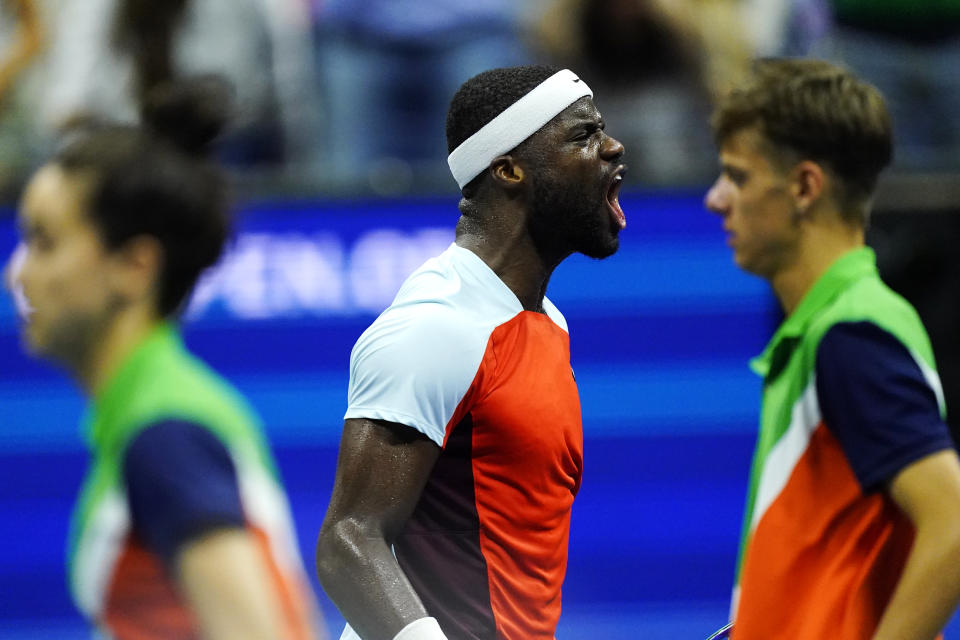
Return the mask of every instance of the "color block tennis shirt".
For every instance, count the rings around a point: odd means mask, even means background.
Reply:
[[[175,580],[175,557],[181,546],[206,533],[225,527],[247,529],[262,550],[273,588],[282,607],[285,628],[277,636],[288,640],[307,640],[317,637],[315,605],[301,561],[285,494],[259,430],[258,420],[235,390],[183,347],[177,330],[163,323],[134,349],[95,400],[88,417],[88,435],[93,456],[73,518],[69,552],[70,586],[77,606],[106,637],[118,640],[195,640],[201,638],[196,619]]]
[[[945,406],[929,340],[914,308],[880,281],[871,249],[861,248],[841,256],[815,284],[752,365],[764,379],[760,432],[752,468],[738,575],[739,604],[735,613],[734,640],[783,640],[864,639],[872,637],[900,577],[913,541],[914,527],[885,492],[888,483],[908,465],[953,445],[944,421]]]
[[[565,574],[571,505],[581,480],[582,434],[579,398],[570,364],[569,341],[564,319],[548,299],[543,300],[544,313],[525,311],[516,296],[480,258],[468,250],[454,245],[408,277],[391,305],[358,340],[351,357],[348,418],[378,419],[406,425],[420,431],[443,448],[414,512],[394,544],[396,558],[428,610],[451,640],[506,638],[512,640],[552,639],[561,610],[561,585]],[[348,626],[343,638],[357,637]]]

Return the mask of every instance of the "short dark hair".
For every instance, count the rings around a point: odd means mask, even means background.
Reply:
[[[715,140],[719,146],[732,135],[745,128],[756,125],[777,154],[790,153],[824,164],[837,179],[841,212],[851,222],[867,225],[869,211],[867,205],[875,188],[878,175],[891,161],[893,152],[891,120],[883,98],[877,89],[841,67],[824,61],[808,59],[764,59],[754,63],[751,73],[743,84],[733,89],[717,106],[712,119]]]
[[[463,83],[453,97],[446,117],[446,134],[449,153],[501,113],[540,84],[559,71],[558,67],[543,65],[529,65],[516,67],[498,68],[482,72]],[[464,196],[475,190],[477,178],[463,188]]]
[[[157,310],[164,317],[178,311],[202,271],[217,262],[230,230],[226,177],[206,155],[211,143],[227,122],[230,91],[225,83],[215,78],[199,78],[191,81],[159,86],[143,107],[143,126],[93,125],[72,134],[70,140],[50,161],[69,174],[76,174],[90,180],[90,191],[85,209],[107,247],[115,250],[132,238],[141,235],[153,236],[160,241],[164,253],[159,282]]]

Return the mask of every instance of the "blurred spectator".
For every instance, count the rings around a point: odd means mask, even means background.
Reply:
[[[288,161],[309,161],[315,157],[315,144],[306,143],[317,114],[312,96],[311,48],[309,41],[309,14],[303,0],[47,0],[59,4],[51,28],[54,38],[46,77],[48,90],[42,108],[45,125],[55,130],[75,120],[88,118],[131,122],[137,120],[138,100],[152,86],[176,76],[214,73],[226,76],[234,85],[238,107],[234,124],[226,136],[224,160],[235,166]]]
[[[754,57],[808,56],[814,43],[823,37],[829,27],[830,19],[829,0],[742,0],[741,11],[744,26]]]
[[[603,98],[597,105],[626,147],[631,181],[657,184],[705,181],[715,168],[708,122],[711,100],[722,93],[746,67],[752,53],[736,0],[552,0],[545,8],[537,32],[537,40],[544,53],[558,63],[577,69]]]
[[[960,27],[960,3],[956,0],[831,0],[834,25],[827,38],[816,50],[818,54],[841,61],[878,87],[887,99],[893,120],[896,146],[894,167],[905,170],[960,170]]]
[[[24,86],[33,80],[27,72],[36,62],[46,42],[39,8],[34,0],[0,0],[0,199],[13,189],[29,170],[31,158],[40,156],[30,150],[29,129],[30,110],[24,97],[30,93]]]
[[[3,19],[0,23],[0,43],[3,43],[3,50],[0,56],[0,103],[10,91],[17,77],[36,57],[43,45],[43,33],[41,23],[34,0],[0,0],[0,15]]]
[[[317,48],[325,117],[324,152],[332,177],[346,183],[369,186],[381,191],[401,191],[408,187],[418,171],[439,172],[446,178],[444,119],[451,97],[464,80],[490,68],[519,64],[528,61],[518,35],[518,19],[524,3],[507,0],[320,0],[317,5]]]

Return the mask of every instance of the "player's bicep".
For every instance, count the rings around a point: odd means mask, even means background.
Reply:
[[[418,430],[399,424],[363,418],[345,420],[338,461],[335,483],[327,515],[327,524],[348,519],[354,521],[364,529],[376,531],[389,541],[399,532],[415,507],[440,452],[440,447]]]

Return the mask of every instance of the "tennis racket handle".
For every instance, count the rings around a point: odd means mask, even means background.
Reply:
[[[733,628],[733,623],[729,623],[723,627],[718,630],[706,639],[708,640],[723,640],[729,638]]]

